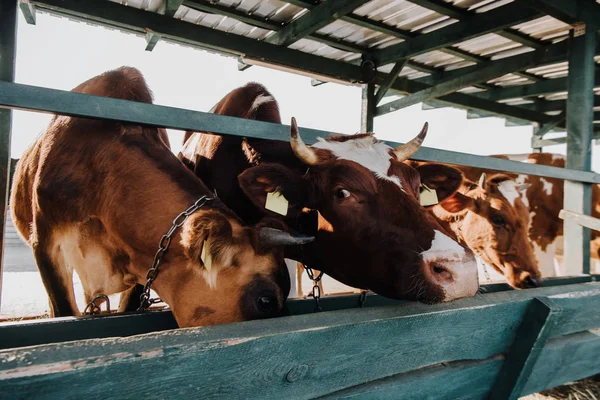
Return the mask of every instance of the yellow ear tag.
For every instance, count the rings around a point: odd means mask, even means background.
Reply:
[[[420,204],[423,206],[427,206],[434,205],[439,203],[437,195],[436,190],[430,188],[424,184],[421,184],[420,200]]]
[[[207,271],[210,272],[212,267],[212,258],[208,248],[208,245],[206,240],[204,240],[201,255],[201,259]]]
[[[269,210],[279,214],[285,216],[287,215],[288,207],[288,200],[278,191],[274,191],[276,192],[267,193],[265,208]]]

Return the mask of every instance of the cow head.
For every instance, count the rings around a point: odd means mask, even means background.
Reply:
[[[471,253],[444,234],[440,225],[419,203],[421,182],[428,184],[432,169],[417,170],[401,162],[415,153],[425,139],[427,124],[418,136],[408,143],[394,150],[369,134],[335,137],[307,146],[299,135],[296,123],[292,118],[290,143],[294,153],[306,166],[306,173],[298,173],[280,164],[265,163],[248,169],[239,176],[240,186],[255,205],[264,210],[268,193],[279,192],[289,201],[288,216],[297,218],[306,210],[318,210],[318,228],[315,242],[305,248],[304,259],[308,264],[331,275],[335,279],[355,287],[370,289],[388,297],[434,303],[473,295],[479,290],[475,259]],[[461,173],[452,167],[441,166],[438,175],[445,175],[447,180],[435,182],[440,194],[452,194],[459,186],[462,179]]]
[[[183,257],[171,268],[162,268],[155,282],[157,293],[169,304],[180,327],[209,325],[281,316],[285,301],[290,289],[289,276],[283,260],[283,247],[289,245],[307,244],[315,238],[303,236],[294,236],[284,231],[285,226],[280,220],[265,218],[260,224],[253,227],[244,226],[235,218],[230,218],[220,211],[210,210],[193,213],[182,227],[180,244],[183,249]],[[164,294],[161,285],[168,285]]]
[[[509,284],[518,289],[537,287],[541,285],[542,280],[533,249],[528,237],[529,212],[520,195],[529,186],[525,184],[518,184],[507,175],[497,174],[488,178],[483,173],[477,183],[466,180],[460,190],[431,209],[437,217],[446,222],[459,239],[463,243],[476,253],[483,261],[505,276]]]

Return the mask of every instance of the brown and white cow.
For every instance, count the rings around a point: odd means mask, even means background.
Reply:
[[[561,265],[561,259],[563,247],[563,222],[558,216],[560,211],[563,207],[564,193],[564,181],[556,178],[547,178],[524,174],[506,173],[518,184],[525,184],[528,188],[521,193],[520,197],[527,206],[530,214],[528,232],[528,237],[534,248],[542,275],[549,277],[566,274]],[[566,157],[560,154],[542,153],[530,153],[532,154],[494,155],[492,157],[535,164],[564,168],[566,164]],[[592,216],[600,219],[600,189],[599,185],[592,185]],[[592,259],[598,259],[600,232],[592,231]],[[465,170],[465,175],[470,178],[482,170]]]
[[[174,218],[204,196],[213,196],[206,186],[178,160],[166,145],[161,129],[111,121],[55,116],[46,131],[27,150],[17,165],[11,199],[13,218],[18,230],[31,247],[49,297],[53,316],[78,315],[71,276],[74,269],[81,279],[87,302],[100,293],[108,295],[125,291],[137,284],[143,284],[162,237],[173,225]],[[179,326],[207,325],[275,316],[280,315],[289,289],[289,278],[283,263],[283,245],[307,243],[311,238],[299,238],[277,229],[284,226],[279,220],[266,220],[253,227],[247,227],[216,197],[190,215],[175,232],[152,287],[171,308]],[[82,93],[150,103],[152,97],[141,74],[136,69],[124,67],[87,80],[72,91]]]
[[[518,289],[537,287],[542,283],[542,275],[539,270],[532,246],[528,239],[527,233],[529,213],[526,203],[519,198],[519,193],[527,189],[527,184],[517,184],[507,176],[502,174],[487,175],[482,173],[476,182],[465,178],[460,189],[452,195],[429,209],[449,232],[453,233],[455,238],[468,247],[481,259],[484,270],[489,266],[504,276],[510,285]],[[475,174],[467,174],[468,178],[473,178]]]
[[[179,157],[212,189],[216,189],[227,205],[247,221],[259,220],[266,214],[276,216],[264,207],[268,193],[279,191],[289,202],[285,221],[295,230],[316,236],[315,242],[303,247],[302,252],[286,252],[286,257],[302,261],[312,268],[317,269],[350,286],[372,290],[387,297],[418,300],[433,303],[474,295],[478,289],[476,263],[472,253],[448,237],[439,224],[419,203],[420,182],[429,184],[429,176],[445,174],[446,180],[437,183],[441,197],[452,194],[463,180],[460,172],[453,168],[439,165],[415,169],[402,162],[416,152],[425,138],[427,127],[409,143],[394,150],[370,134],[331,137],[312,146],[304,145],[293,119],[291,129],[291,143],[189,132]],[[231,92],[214,107],[215,113],[280,123],[277,104],[269,92],[259,84],[252,83]]]

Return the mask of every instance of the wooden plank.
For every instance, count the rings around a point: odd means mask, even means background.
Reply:
[[[379,87],[375,95],[374,102],[374,107],[378,105],[381,101],[401,72],[404,67],[407,63],[407,60],[403,60],[396,63],[389,74],[387,78]]]
[[[597,26],[600,20],[600,5],[592,0],[562,1],[564,0],[523,0],[523,2],[528,4],[537,9],[569,24],[583,21]]]
[[[550,296],[551,300],[562,309],[562,313],[559,318],[552,336],[573,334],[578,332],[600,328],[600,312],[598,312],[598,306],[600,303],[600,295],[597,290],[583,290],[577,293],[561,294]]]
[[[145,37],[147,45],[146,46],[145,51],[153,51],[156,45],[159,41],[161,37],[160,34],[159,34],[155,32],[150,29],[148,29],[147,28]]]
[[[0,81],[0,107],[10,107],[28,110],[37,110],[72,116],[111,119],[163,127],[180,130],[205,131],[228,135],[234,135],[284,141],[289,141],[289,127],[285,125],[268,123],[201,112],[76,93]],[[428,160],[460,165],[473,166],[497,170],[594,183],[600,183],[600,175],[595,173],[505,160],[425,147],[421,147],[412,159]],[[309,144],[315,143],[318,137],[328,137],[330,132],[304,128],[299,128],[305,142]],[[386,141],[392,147],[397,147],[401,143]]]
[[[586,215],[562,209],[559,213],[559,218],[564,220],[568,219],[572,221],[577,223],[578,225],[586,227],[595,230],[600,230],[600,219],[596,218]]]
[[[518,399],[538,359],[543,348],[553,332],[562,309],[547,298],[535,298],[530,304],[518,329],[516,338],[497,377],[490,394],[490,400],[503,399],[514,400]]]
[[[0,299],[2,292],[2,274],[3,270],[2,266],[4,257],[5,218],[8,206],[8,199],[10,175],[10,157],[12,126],[12,110],[0,109]],[[0,0],[0,81],[13,82],[15,77],[16,41],[17,18],[18,14],[17,0]]]
[[[588,289],[600,290],[600,282],[560,287],[496,293],[433,306],[418,304],[327,312],[292,317],[200,328],[192,328],[125,338],[101,339],[46,345],[0,351],[0,390],[5,398],[21,397],[33,398],[43,392],[45,398],[62,398],[68,391],[69,397],[80,398],[101,393],[106,397],[146,396],[159,397],[188,397],[201,392],[203,398],[233,397],[292,398],[313,398],[378,379],[445,362],[469,359],[487,359],[506,351],[514,340],[515,332],[533,296],[572,293]],[[121,376],[128,384],[118,384]]]
[[[31,4],[30,0],[19,0],[19,6],[21,10],[23,16],[26,22],[31,25],[36,25],[36,14],[35,5]]]
[[[375,84],[369,83],[363,86],[361,100],[361,123],[360,132],[373,132],[374,126],[375,108],[376,104],[375,97]]]
[[[540,356],[532,374],[523,391],[523,395],[535,393],[570,382],[582,379],[600,373],[600,331],[586,332],[559,337],[549,341]]]
[[[487,399],[491,386],[503,363],[503,357],[493,357],[493,358],[481,361],[462,361],[446,363],[413,371],[406,373],[373,381],[324,396],[319,399],[350,399],[355,400],[362,399],[395,400],[400,398],[409,399]]]
[[[591,171],[591,142],[593,135],[593,119],[595,66],[596,30],[589,29],[582,35],[576,35],[572,29],[569,38],[569,71],[567,109],[567,156],[566,167],[583,171]],[[589,229],[582,227],[572,220],[565,220],[563,226],[565,240],[564,245],[564,258],[567,274],[590,273],[590,247],[591,233]],[[587,215],[591,215],[592,187],[588,184],[569,181],[564,181],[564,209]]]

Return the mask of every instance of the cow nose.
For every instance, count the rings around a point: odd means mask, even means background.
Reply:
[[[265,295],[260,297],[256,300],[256,302],[257,306],[260,311],[269,314],[277,310],[278,306],[278,302],[276,297],[271,295]]]
[[[543,282],[544,281],[540,278],[536,278],[529,276],[524,281],[525,288],[534,288],[541,287]]]

